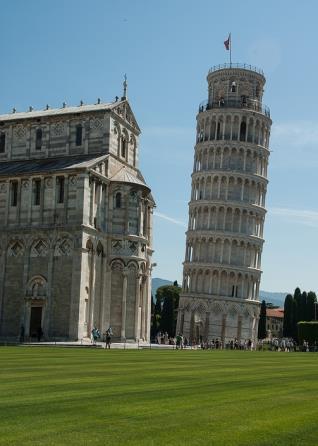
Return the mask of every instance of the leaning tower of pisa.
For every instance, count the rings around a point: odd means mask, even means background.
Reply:
[[[271,123],[269,108],[262,104],[263,88],[266,81],[262,71],[249,65],[237,64],[225,64],[211,68],[207,76],[208,86],[208,99],[200,104],[197,116],[197,132],[192,179],[192,189],[189,207],[189,223],[186,235],[186,250],[183,277],[183,286],[178,313],[177,330],[190,340],[221,339],[225,342],[236,338],[240,340],[249,339],[256,341],[259,313],[259,291],[261,272],[261,257],[263,242],[263,230],[265,215],[265,199],[267,184],[267,169],[269,153],[269,139]]]

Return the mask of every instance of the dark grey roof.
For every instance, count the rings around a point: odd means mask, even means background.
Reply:
[[[95,153],[90,155],[85,155],[54,158],[49,158],[34,160],[0,162],[0,176],[31,174],[76,169],[84,169],[107,157],[107,155],[97,157]]]

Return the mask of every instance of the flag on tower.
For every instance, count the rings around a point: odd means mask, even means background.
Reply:
[[[224,43],[226,50],[230,50],[231,40],[231,33],[230,33],[227,40],[224,41]]]

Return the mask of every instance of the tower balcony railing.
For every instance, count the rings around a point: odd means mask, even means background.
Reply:
[[[270,108],[264,105],[259,101],[255,99],[246,98],[242,99],[223,99],[223,98],[217,101],[211,102],[207,100],[203,101],[199,104],[199,113],[212,109],[217,109],[236,108],[250,110],[255,111],[261,113],[270,119]]]
[[[243,69],[256,72],[257,73],[263,76],[264,76],[264,74],[263,70],[249,64],[237,63],[226,63],[222,64],[216,65],[210,68],[208,74],[224,69],[233,69],[231,68]]]

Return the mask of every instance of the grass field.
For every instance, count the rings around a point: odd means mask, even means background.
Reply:
[[[266,446],[318,445],[318,354],[305,353],[252,352],[230,351],[157,351],[73,349],[69,348],[0,347],[0,445],[77,445],[121,445],[156,446],[167,445]]]

